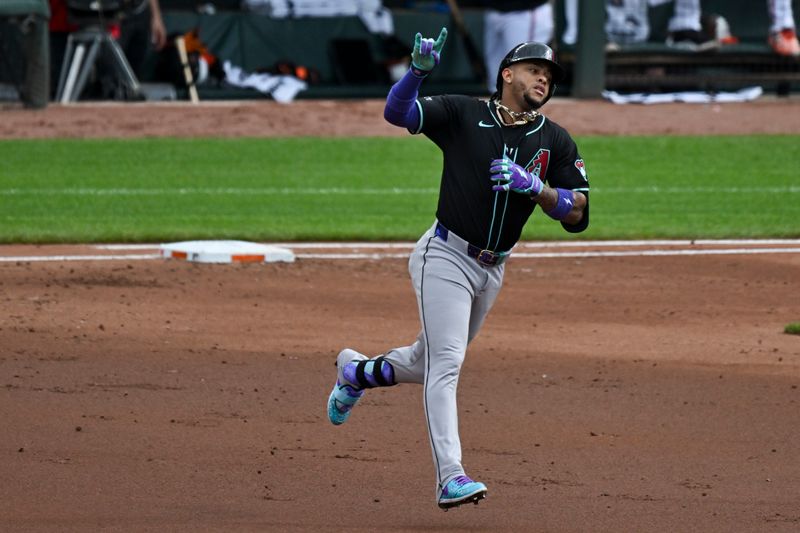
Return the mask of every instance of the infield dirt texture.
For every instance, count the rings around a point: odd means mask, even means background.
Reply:
[[[667,532],[798,531],[800,522],[800,336],[783,334],[784,325],[800,320],[800,252],[789,253],[526,258],[510,258],[503,291],[468,354],[459,386],[459,412],[465,468],[490,488],[485,502],[444,513],[436,507],[433,470],[419,387],[408,385],[369,392],[345,426],[332,427],[324,413],[338,351],[346,345],[369,354],[410,342],[420,329],[405,259],[301,259],[293,264],[202,265],[157,259],[96,261],[0,261],[0,531],[348,531]],[[0,109],[0,138],[181,136],[406,135],[382,122],[382,102],[300,102],[285,107],[271,102],[50,107],[43,111]],[[749,104],[633,106],[553,100],[546,113],[574,134],[800,133],[798,100],[766,100]],[[0,258],[55,255],[124,254],[90,246],[0,246]],[[689,246],[660,249],[755,248],[751,246]],[[653,244],[603,249],[653,250]]]

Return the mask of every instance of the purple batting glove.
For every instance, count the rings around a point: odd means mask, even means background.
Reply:
[[[512,191],[533,196],[537,196],[542,190],[544,185],[540,178],[528,172],[523,168],[512,161],[508,159],[497,159],[492,161],[490,166],[491,180],[496,183],[492,188],[493,191]]]

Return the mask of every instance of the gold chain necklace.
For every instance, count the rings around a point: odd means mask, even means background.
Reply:
[[[504,105],[496,98],[494,102],[496,109],[496,113],[503,124],[509,126],[519,126],[527,124],[534,121],[541,114],[535,110],[524,112],[516,112]],[[510,116],[513,121],[512,123],[507,123],[500,110],[504,111]]]

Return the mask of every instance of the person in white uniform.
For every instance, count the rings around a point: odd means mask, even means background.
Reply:
[[[800,56],[800,45],[796,33],[796,29],[791,0],[767,0],[767,8],[770,20],[770,26],[768,38],[768,42],[774,51],[779,55],[795,57]],[[673,37],[682,34],[687,35],[691,32],[702,32],[701,17],[702,10],[700,0],[675,0],[675,13],[669,23],[668,29]]]
[[[554,22],[552,4],[546,0],[500,0],[486,2],[487,6],[484,15],[484,55],[485,69],[488,74],[486,82],[489,94],[493,93],[495,89],[494,71],[507,52],[521,41],[532,41],[546,43],[550,43],[554,36]]]

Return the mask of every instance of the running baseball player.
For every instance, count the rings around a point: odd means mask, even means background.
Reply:
[[[582,158],[568,133],[537,110],[548,101],[564,74],[548,45],[530,41],[516,46],[502,59],[497,72],[496,91],[490,101],[451,95],[417,98],[421,83],[439,63],[448,31],[444,27],[436,40],[416,36],[410,70],[390,90],[383,115],[390,123],[427,136],[443,151],[443,166],[436,220],[417,243],[409,261],[409,270],[418,303],[422,329],[412,345],[392,349],[373,359],[351,349],[342,350],[337,359],[337,379],[327,403],[328,419],[337,425],[345,422],[366,389],[405,383],[423,384],[424,409],[436,473],[436,495],[439,507],[446,509],[485,498],[488,487],[468,477],[462,465],[456,398],[458,379],[469,342],[476,336],[501,288],[505,265],[526,221],[537,206],[571,233],[586,230],[589,220],[588,197],[589,186]],[[562,308],[567,302],[549,302],[554,309]]]

